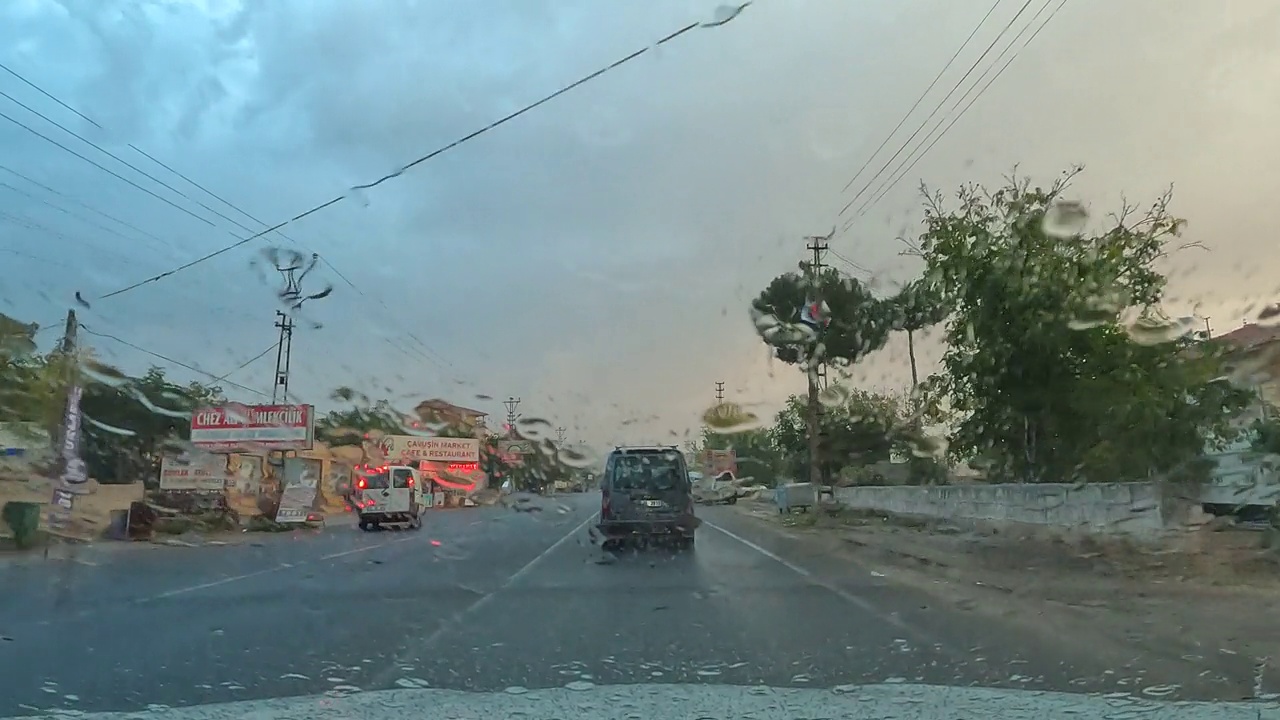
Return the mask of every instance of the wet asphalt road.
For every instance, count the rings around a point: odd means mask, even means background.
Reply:
[[[1076,691],[1139,691],[1141,687],[1175,682],[1192,689],[1197,669],[1141,660],[1120,673],[1097,658],[1074,656],[1016,630],[957,610],[874,573],[817,553],[801,540],[784,537],[729,508],[704,508],[695,551],[649,550],[609,558],[590,545],[585,529],[597,507],[596,494],[546,499],[542,513],[493,508],[436,511],[423,530],[365,533],[348,526],[310,534],[266,536],[235,546],[84,551],[78,560],[0,563],[0,667],[4,667],[0,718],[56,708],[84,711],[122,710],[400,687],[488,690],[591,684],[666,682],[815,687],[898,681]]]

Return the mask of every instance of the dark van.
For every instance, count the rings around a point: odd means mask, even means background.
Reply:
[[[695,530],[699,522],[695,516],[691,482],[684,456],[676,446],[653,446],[625,447],[619,446],[609,454],[599,482],[602,495],[599,528],[607,543],[629,539],[670,540],[685,548],[693,547]]]

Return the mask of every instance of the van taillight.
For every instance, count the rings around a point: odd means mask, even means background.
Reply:
[[[609,494],[607,490],[602,492],[601,519],[606,519],[610,511],[610,505]]]
[[[410,488],[414,487],[414,480],[413,478],[409,478],[407,482],[407,486]]]
[[[366,479],[362,478],[357,478],[356,485],[357,489],[365,489],[367,485]]]

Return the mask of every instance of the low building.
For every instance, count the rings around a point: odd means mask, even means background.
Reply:
[[[415,413],[420,419],[423,424],[429,427],[442,427],[447,426],[464,429],[473,433],[475,437],[483,439],[488,434],[486,425],[488,414],[482,411],[477,410],[450,403],[442,399],[431,399],[419,403],[415,408]]]

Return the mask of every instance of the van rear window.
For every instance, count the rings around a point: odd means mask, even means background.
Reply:
[[[659,491],[680,489],[687,481],[685,466],[677,452],[653,452],[647,453],[622,454],[616,457],[611,486],[619,490],[646,490]]]
[[[370,489],[386,489],[390,487],[388,473],[384,472],[379,473],[359,474],[357,477],[365,479],[365,488]]]

